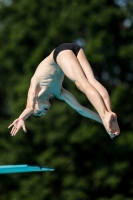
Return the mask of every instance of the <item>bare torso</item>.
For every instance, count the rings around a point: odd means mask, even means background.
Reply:
[[[60,98],[60,94],[63,80],[64,78],[64,74],[60,67],[59,66],[53,59],[53,50],[50,55],[43,60],[38,66],[32,78],[33,85],[35,82],[36,88],[35,87],[36,93],[39,93],[40,98],[42,98],[48,96],[52,94],[58,98]]]

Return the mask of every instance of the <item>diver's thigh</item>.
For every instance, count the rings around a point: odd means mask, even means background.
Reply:
[[[60,52],[60,53],[57,58],[57,62],[60,67],[63,71],[66,76],[71,80],[75,82],[76,81],[80,82],[84,80],[84,79],[87,80],[84,73],[82,68],[77,58],[72,51],[68,50],[67,50]]]
[[[78,52],[77,58],[85,74],[87,78],[90,83],[94,81],[95,79],[92,68],[91,67],[89,63],[83,50],[84,49],[80,49],[79,54]]]

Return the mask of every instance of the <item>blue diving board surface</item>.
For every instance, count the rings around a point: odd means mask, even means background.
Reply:
[[[47,167],[43,166],[42,167],[38,166],[23,164],[21,165],[1,165],[0,168],[0,174],[5,174],[18,173],[33,172],[43,172],[50,171],[54,171],[54,168]]]

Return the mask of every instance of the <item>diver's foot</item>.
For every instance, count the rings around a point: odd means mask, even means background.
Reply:
[[[117,120],[117,115],[116,114],[112,112],[113,116],[112,122],[110,123],[112,123],[113,133],[116,137],[117,136],[120,134],[120,130]]]
[[[115,113],[111,112],[107,112],[104,117],[103,120],[103,124],[107,132],[111,138],[112,140],[116,135],[117,137],[120,133],[120,131],[117,121],[117,117]]]

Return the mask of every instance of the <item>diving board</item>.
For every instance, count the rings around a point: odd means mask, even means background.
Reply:
[[[0,168],[0,174],[4,174],[17,173],[33,172],[43,172],[50,171],[54,171],[54,168],[46,167],[44,166],[40,167],[42,166],[38,166],[23,164],[21,165],[1,165]]]

